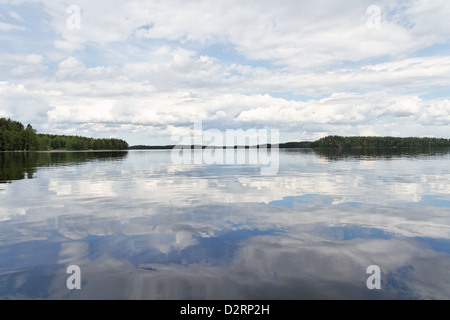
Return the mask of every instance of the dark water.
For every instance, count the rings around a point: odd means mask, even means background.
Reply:
[[[258,165],[179,165],[172,163],[170,150],[162,151],[31,153],[0,153],[0,298],[9,299],[450,299],[450,153],[445,151],[426,154],[400,155],[355,154],[351,155],[320,154],[307,150],[281,150],[278,174],[262,176]],[[69,265],[78,265],[81,271],[81,289],[68,290],[66,281],[70,275],[66,272]],[[365,271],[372,265],[380,266],[381,289],[369,289],[365,282],[371,275]]]

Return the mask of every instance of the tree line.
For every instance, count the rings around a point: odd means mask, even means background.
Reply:
[[[11,151],[26,150],[30,151],[53,150],[116,150],[139,149],[171,149],[175,146],[136,146],[130,147],[126,141],[120,139],[92,138],[77,136],[56,135],[48,134],[38,134],[29,123],[26,128],[22,123],[4,118],[0,118],[0,151]],[[341,150],[350,149],[403,149],[427,150],[445,147],[450,147],[450,139],[425,137],[423,138],[414,137],[402,138],[398,137],[352,136],[348,137],[333,135],[311,142],[291,142],[279,144],[279,148],[302,148],[325,149],[337,149]]]
[[[38,134],[38,149],[41,150],[127,150],[129,146],[127,142],[123,140],[114,138],[108,139],[104,138],[98,139],[76,136],[54,135],[46,134]]]
[[[38,134],[29,123],[25,129],[23,124],[19,122],[4,118],[0,118],[0,151],[17,151],[21,150],[32,151],[57,150],[125,150],[129,147],[127,142],[120,139],[92,138],[77,136],[56,135],[46,134]]]
[[[450,139],[425,137],[421,138],[415,137],[406,137],[408,138],[394,137],[357,136],[347,137],[333,135],[325,137],[311,143],[310,148],[333,149],[353,149],[357,148],[362,149],[387,149],[391,148],[398,149],[407,149],[424,150],[424,151],[437,148],[450,147]]]

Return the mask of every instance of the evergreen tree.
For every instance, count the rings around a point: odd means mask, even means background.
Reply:
[[[26,128],[19,122],[4,118],[0,118],[0,151],[15,151],[24,150],[28,151],[35,150],[125,150],[129,147],[126,141],[118,139],[98,139],[76,136],[53,135],[45,134],[37,134],[29,123]]]

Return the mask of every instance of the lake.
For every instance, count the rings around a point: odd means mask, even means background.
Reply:
[[[0,299],[345,299],[450,299],[450,150],[420,154],[376,154],[358,153],[347,155],[321,153],[308,149],[280,150],[278,172],[263,176],[260,164],[175,164],[170,150],[110,152],[62,152],[0,153]],[[80,288],[69,288],[68,279],[77,274]],[[77,265],[80,272],[68,272],[67,267]],[[233,150],[238,157],[249,150]],[[380,272],[370,271],[370,266],[377,266]]]

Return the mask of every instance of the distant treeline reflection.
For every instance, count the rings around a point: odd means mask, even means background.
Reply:
[[[427,150],[407,148],[359,148],[337,149],[328,148],[326,149],[313,149],[313,153],[330,160],[339,160],[351,158],[366,159],[377,159],[384,158],[382,159],[405,157],[429,157],[446,155],[450,155],[450,148],[442,147],[432,148]]]
[[[11,180],[31,179],[34,175],[39,167],[59,166],[61,165],[77,164],[95,161],[114,161],[123,159],[127,155],[128,151],[100,151],[98,152],[0,152],[0,183],[5,183],[13,181]]]

